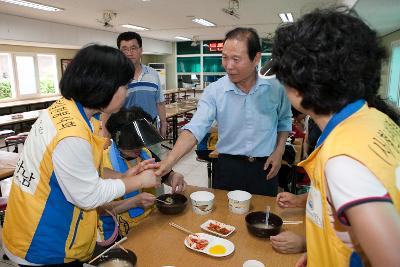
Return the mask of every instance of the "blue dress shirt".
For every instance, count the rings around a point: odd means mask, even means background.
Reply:
[[[214,119],[218,122],[218,136],[217,149],[219,153],[223,153],[235,155],[243,155],[257,157],[269,156],[275,149],[277,138],[277,132],[287,131],[288,132],[292,130],[291,119],[291,106],[283,87],[276,79],[264,79],[257,77],[257,81],[248,94],[245,93],[238,88],[229,80],[228,75],[209,85],[205,90],[198,104],[197,110],[192,119],[183,129],[189,130],[194,135],[199,143],[209,130]]]

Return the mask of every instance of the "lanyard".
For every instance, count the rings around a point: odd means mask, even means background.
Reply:
[[[92,132],[93,132],[93,129],[91,124],[85,112],[84,113],[84,109],[81,103],[79,102],[75,102],[78,109],[82,116]]]
[[[128,170],[128,166],[125,160],[125,159],[122,158],[118,149],[115,142],[113,142],[109,150],[109,155],[112,166],[114,170],[120,172],[120,173],[124,173]],[[138,217],[144,213],[144,209],[140,207],[135,207],[130,209],[129,210],[128,212],[130,216],[132,218]],[[123,198],[126,199],[133,197],[139,194],[139,190],[138,190],[131,192],[124,195]]]

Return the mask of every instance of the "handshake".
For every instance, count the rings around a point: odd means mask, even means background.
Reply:
[[[139,188],[144,188],[159,187],[161,184],[162,178],[165,174],[169,174],[166,180],[166,184],[172,187],[172,193],[177,192],[183,192],[186,187],[186,183],[182,174],[172,171],[170,167],[167,168],[166,164],[163,162],[155,162],[154,158],[146,160],[139,163],[135,166],[129,169],[122,175],[122,179],[125,183],[126,191],[129,192]]]

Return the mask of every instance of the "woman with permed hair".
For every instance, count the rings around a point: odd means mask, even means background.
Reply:
[[[60,83],[62,97],[42,113],[32,127],[17,165],[12,184],[3,231],[3,245],[5,252],[10,259],[22,266],[44,265],[67,266],[80,266],[92,256],[96,241],[96,232],[98,216],[97,207],[135,190],[159,185],[160,181],[150,169],[159,166],[152,160],[144,161],[135,168],[128,169],[125,173],[114,173],[120,179],[101,179],[98,172],[106,139],[97,135],[99,123],[95,118],[100,112],[110,114],[118,111],[124,103],[127,92],[127,85],[133,78],[134,68],[132,64],[119,50],[107,46],[91,45],[80,50],[66,69]]]
[[[296,109],[311,116],[322,131],[314,152],[299,165],[305,168],[312,181],[306,208],[307,255],[303,255],[296,266],[362,266],[370,264],[374,266],[400,266],[400,196],[399,192],[400,180],[400,133],[398,113],[387,105],[377,94],[380,81],[381,62],[385,54],[383,49],[379,46],[375,31],[371,30],[363,21],[349,11],[331,10],[317,10],[304,16],[294,23],[280,28],[276,31],[273,49],[274,70],[278,79],[284,84],[290,101]]]

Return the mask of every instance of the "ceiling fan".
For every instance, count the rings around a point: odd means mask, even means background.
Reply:
[[[195,35],[192,37],[192,41],[191,46],[195,47],[196,46],[200,45],[200,37],[199,35]]]
[[[227,14],[233,16],[238,19],[240,19],[239,10],[239,0],[229,0],[229,3],[228,8],[222,8],[222,11]]]
[[[114,27],[114,25],[110,23],[117,15],[117,13],[111,10],[105,10],[102,15],[102,17],[101,19],[97,19],[97,23],[98,22],[103,25],[102,26],[106,28],[110,28]]]

